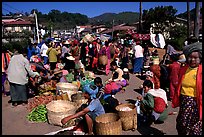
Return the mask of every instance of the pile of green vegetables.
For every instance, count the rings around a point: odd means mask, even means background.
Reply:
[[[47,122],[47,110],[45,105],[39,105],[38,107],[31,109],[33,110],[29,113],[28,114],[26,118],[30,121],[35,122]]]

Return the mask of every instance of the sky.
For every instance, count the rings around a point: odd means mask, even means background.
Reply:
[[[101,14],[106,13],[110,13],[131,12],[138,12],[139,14],[139,2],[2,2],[2,13],[5,14],[12,12],[12,13],[21,12],[25,13],[26,12],[30,13],[31,9],[36,9],[44,14],[48,14],[52,9],[58,10],[62,12],[75,13],[79,13],[85,15],[86,15],[90,18],[101,15]],[[142,2],[142,10],[149,10],[150,8],[154,8],[160,6],[173,6],[176,10],[177,8],[177,13],[175,14],[179,14],[187,11],[187,3],[185,2]],[[195,2],[190,2],[190,10],[194,8],[195,8]],[[200,7],[202,6],[202,2],[200,2],[201,6]]]

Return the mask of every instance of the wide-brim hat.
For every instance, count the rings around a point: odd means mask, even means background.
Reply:
[[[65,57],[69,60],[74,60],[76,59],[72,56]]]

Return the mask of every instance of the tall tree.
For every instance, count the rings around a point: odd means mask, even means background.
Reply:
[[[174,23],[174,22],[176,18],[175,13],[176,15],[177,10],[171,6],[160,6],[153,8],[148,9],[150,10],[143,10],[143,20],[145,20],[144,24],[143,22],[143,28],[144,26],[145,30],[149,30],[149,29],[154,22],[155,28],[156,29],[161,30],[163,32],[166,28],[167,27],[172,23]]]

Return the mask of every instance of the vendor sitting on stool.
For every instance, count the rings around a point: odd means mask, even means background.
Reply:
[[[70,120],[74,118],[78,118],[79,117],[84,116],[85,119],[88,127],[88,133],[89,135],[93,135],[93,126],[95,122],[95,118],[100,115],[105,113],[104,109],[102,105],[99,100],[99,99],[96,98],[96,94],[98,93],[98,89],[97,86],[88,84],[83,87],[83,97],[84,95],[85,99],[88,99],[88,106],[82,110],[78,112],[77,113],[66,117],[61,120],[61,121],[63,125],[67,123]]]

